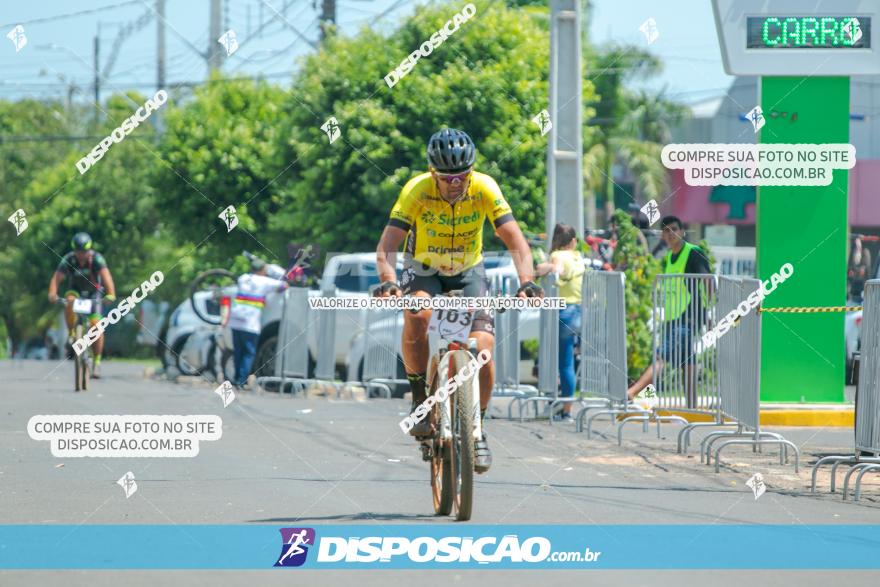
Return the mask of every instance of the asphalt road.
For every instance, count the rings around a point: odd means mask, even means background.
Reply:
[[[0,520],[4,524],[405,524],[451,523],[452,519],[433,516],[427,467],[414,444],[396,425],[409,403],[401,400],[305,399],[263,392],[242,392],[227,409],[207,381],[175,382],[143,376],[143,365],[106,361],[102,378],[86,393],[71,392],[72,363],[0,360]],[[589,441],[570,424],[549,426],[547,422],[514,422],[493,418],[487,425],[495,461],[491,472],[477,478],[474,524],[880,524],[880,485],[866,485],[864,500],[857,505],[826,493],[809,496],[809,465],[816,455],[851,450],[852,430],[827,428],[777,429],[802,448],[802,470],[795,476],[792,465],[779,466],[774,449],[756,455],[749,448],[729,451],[719,475],[699,463],[699,457],[675,454],[675,426],[664,426],[661,440],[635,426],[627,430],[623,447],[618,447],[609,421],[599,423],[600,435]],[[53,458],[47,442],[31,440],[26,431],[28,421],[34,414],[217,414],[223,421],[222,439],[202,442],[195,458]],[[307,575],[321,584],[356,581],[365,585],[412,580],[422,584],[483,584],[567,584],[584,578],[584,572],[558,571],[545,573],[488,571],[417,573],[390,571],[363,573],[318,571]],[[237,585],[259,575],[236,572],[64,572],[66,584],[111,584],[120,578],[129,584]],[[612,584],[702,584],[768,580],[767,572],[590,572],[589,578]],[[849,584],[876,583],[877,574],[864,572],[802,573],[777,573],[786,584],[813,585],[845,575]],[[59,572],[9,572],[0,574],[0,585],[30,585],[58,579]],[[115,482],[128,471],[134,472],[139,490],[128,500]],[[762,472],[769,491],[756,500],[745,483],[756,472]],[[261,583],[274,585],[278,575],[259,574]]]

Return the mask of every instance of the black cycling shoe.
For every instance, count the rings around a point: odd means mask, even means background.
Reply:
[[[483,432],[481,440],[475,441],[475,448],[474,471],[479,474],[485,473],[490,469],[492,462],[491,452],[487,443],[487,436],[485,432]]]

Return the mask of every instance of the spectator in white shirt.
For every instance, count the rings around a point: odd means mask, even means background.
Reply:
[[[235,379],[232,383],[240,388],[244,386],[251,371],[256,353],[261,327],[261,316],[267,293],[282,291],[288,287],[284,281],[268,277],[265,262],[255,257],[251,264],[251,271],[238,278],[237,291],[232,307],[229,322],[233,336],[233,354],[235,370]]]

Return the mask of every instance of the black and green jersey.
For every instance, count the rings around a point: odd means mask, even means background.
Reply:
[[[95,251],[90,251],[86,266],[80,266],[74,252],[67,253],[57,267],[56,272],[62,273],[67,279],[66,289],[82,293],[96,294],[99,288],[103,291],[103,284],[100,277],[100,270],[107,267],[106,261],[102,255]]]

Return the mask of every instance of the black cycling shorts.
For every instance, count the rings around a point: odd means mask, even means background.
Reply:
[[[446,276],[419,262],[421,269],[416,270],[410,261],[404,265],[401,275],[400,284],[404,295],[410,295],[418,291],[426,292],[432,297],[454,290],[462,290],[463,297],[482,297],[486,295],[489,289],[489,282],[482,262],[463,272],[452,276]],[[482,331],[494,335],[494,312],[490,310],[477,310],[475,314],[471,332]]]

